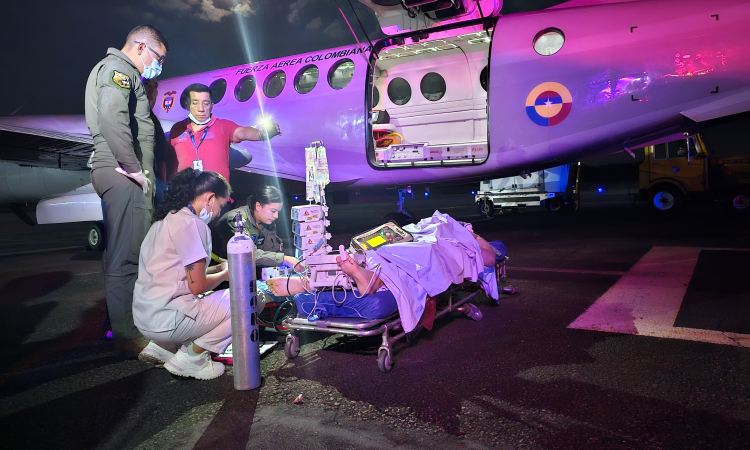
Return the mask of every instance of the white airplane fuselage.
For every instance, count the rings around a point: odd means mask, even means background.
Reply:
[[[332,183],[355,187],[399,185],[494,178],[559,165],[597,152],[641,146],[647,141],[686,129],[704,120],[750,110],[750,39],[744,29],[750,21],[750,3],[742,0],[655,0],[622,2],[566,8],[566,3],[543,11],[495,17],[493,29],[487,34],[477,22],[454,23],[452,29],[424,30],[417,40],[405,34],[373,43],[379,57],[356,45],[249,64],[161,81],[156,114],[161,119],[180,120],[187,116],[179,97],[192,82],[210,85],[216,98],[213,114],[245,126],[255,124],[263,114],[272,116],[284,133],[269,142],[247,142],[240,144],[254,156],[242,170],[303,181],[305,176],[304,148],[314,141],[323,141],[327,150]],[[535,51],[536,37],[551,30],[563,36],[562,48],[549,55]],[[377,148],[372,129],[398,132],[407,147]],[[390,123],[372,125],[372,110],[388,111]]]

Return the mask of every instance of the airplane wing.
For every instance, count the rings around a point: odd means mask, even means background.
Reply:
[[[86,164],[93,147],[93,140],[88,132],[84,116],[9,116],[0,118],[0,160],[8,161],[26,165],[73,170],[87,169]]]
[[[700,106],[680,112],[683,116],[687,117],[696,122],[702,122],[713,119],[750,111],[750,88],[743,88],[728,93],[712,101],[705,103]]]
[[[84,116],[12,116],[0,117],[0,161],[14,162],[25,165],[73,170],[87,169],[88,159],[93,149],[93,140],[89,133]],[[252,160],[252,153],[236,145],[230,145],[230,168],[237,169],[244,167]],[[162,127],[166,130],[172,129],[173,121],[161,120]]]

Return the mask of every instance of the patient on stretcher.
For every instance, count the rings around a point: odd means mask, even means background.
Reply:
[[[364,267],[359,266],[353,258],[349,257],[342,261],[340,257],[336,257],[336,261],[340,269],[353,281],[361,295],[374,293],[384,286],[383,281],[378,277],[377,273]],[[296,295],[310,290],[306,280],[300,277],[281,277],[267,280],[268,287],[274,295],[279,296]],[[485,268],[490,268],[494,267],[497,254],[494,248],[484,239],[469,229],[480,249],[482,262]]]

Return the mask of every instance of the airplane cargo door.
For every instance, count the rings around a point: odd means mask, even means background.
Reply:
[[[487,65],[490,37],[486,32],[472,32],[465,34],[408,45],[387,47],[381,52],[373,77],[373,130],[375,165],[392,168],[402,167],[480,164],[486,160],[487,118]]]

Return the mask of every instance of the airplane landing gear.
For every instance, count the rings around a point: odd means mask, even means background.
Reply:
[[[399,212],[387,214],[383,219],[384,222],[392,222],[400,227],[415,222],[416,220],[415,216],[405,207],[405,203],[407,194],[413,198],[413,192],[410,185],[405,189],[398,189],[399,200],[396,204]]]

